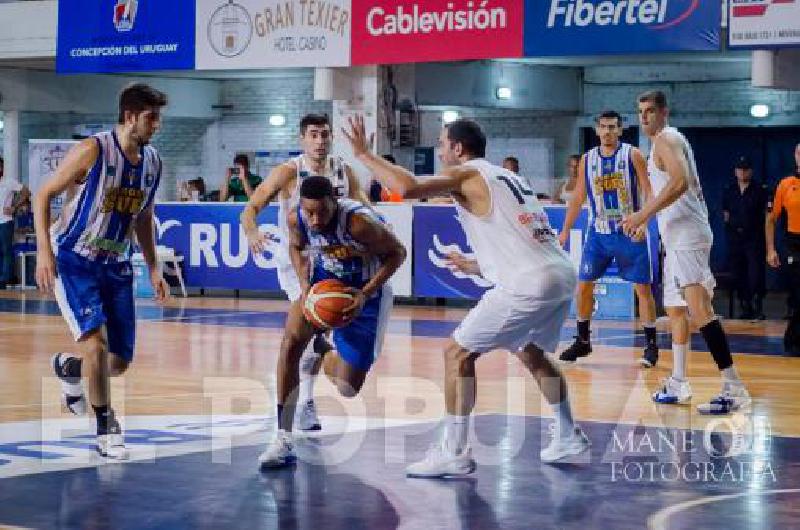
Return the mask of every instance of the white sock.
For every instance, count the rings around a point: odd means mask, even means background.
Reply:
[[[725,384],[741,385],[742,383],[734,365],[733,365],[721,371]]]
[[[562,439],[571,436],[574,431],[575,425],[570,406],[569,400],[565,398],[562,402],[552,405],[553,409],[557,435]]]
[[[309,344],[301,356],[299,364],[299,384],[298,405],[303,405],[314,398],[313,389],[317,374],[313,371],[321,356],[313,351],[313,347]]]
[[[467,447],[470,422],[470,416],[461,416],[448,414],[445,418],[445,427],[444,444],[447,449],[456,454],[461,454]]]
[[[686,379],[689,344],[678,344],[672,343],[673,359],[673,370],[672,377],[682,381]]]

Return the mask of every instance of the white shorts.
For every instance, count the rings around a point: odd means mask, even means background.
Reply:
[[[302,292],[301,286],[295,270],[288,255],[288,251],[284,246],[276,253],[277,271],[279,284],[281,289],[292,303],[300,299]]]
[[[463,348],[473,353],[481,354],[494,349],[505,349],[515,352],[530,344],[534,344],[545,352],[552,353],[556,351],[562,329],[569,312],[572,299],[546,300],[528,296],[512,294],[494,287],[485,293],[479,302],[468,314],[452,335],[454,340]]]
[[[716,282],[709,265],[710,253],[710,248],[694,250],[666,250],[663,281],[664,285],[664,307],[687,307],[683,292],[686,286],[697,284],[704,286],[712,298]]]

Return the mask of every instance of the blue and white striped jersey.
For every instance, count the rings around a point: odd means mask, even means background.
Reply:
[[[371,208],[358,201],[347,199],[338,199],[338,208],[328,228],[323,232],[316,232],[310,229],[303,219],[301,210],[298,206],[298,226],[304,237],[311,255],[312,278],[316,281],[331,278],[337,279],[352,287],[361,288],[375,275],[381,264],[378,257],[369,254],[367,249],[353,238],[349,231],[350,217],[355,213],[367,216],[377,222],[383,223],[381,217]]]
[[[161,177],[162,163],[157,151],[150,145],[141,147],[139,165],[134,165],[125,156],[114,131],[107,131],[92,135],[99,147],[99,156],[83,182],[74,189],[59,217],[52,226],[50,232],[55,252],[70,251],[96,262],[117,262],[129,259],[129,248],[136,217],[152,203]]]
[[[592,148],[586,155],[585,170],[586,187],[591,209],[590,226],[593,226],[596,232],[602,234],[610,234],[620,230],[622,218],[640,209],[640,202],[637,176],[632,164],[631,152],[632,146],[626,143],[621,143],[613,155],[606,157],[602,156],[599,147]]]

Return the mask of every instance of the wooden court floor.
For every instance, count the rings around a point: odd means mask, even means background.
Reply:
[[[477,361],[478,399],[471,441],[479,469],[465,480],[439,481],[405,479],[404,466],[421,458],[436,435],[437,423],[443,412],[441,347],[467,310],[454,308],[395,306],[381,355],[357,399],[339,399],[330,384],[321,377],[315,391],[323,425],[322,437],[296,439],[299,462],[294,469],[258,473],[257,458],[273,427],[275,366],[287,305],[284,301],[200,297],[171,299],[163,309],[146,300],[137,304],[137,349],[131,370],[112,384],[112,403],[123,421],[133,460],[124,464],[103,462],[94,452],[91,418],[75,418],[61,412],[58,380],[51,374],[50,357],[55,351],[76,351],[53,300],[36,292],[0,292],[0,527],[53,528],[382,528],[552,528],[563,529],[692,528],[759,529],[800,527],[800,482],[799,359],[781,355],[783,321],[724,321],[738,368],[754,399],[752,410],[724,419],[697,416],[694,407],[719,391],[719,375],[698,334],[693,335],[689,374],[694,393],[692,406],[654,406],[649,397],[670,370],[669,333],[659,321],[660,363],[648,371],[637,366],[643,339],[636,322],[593,322],[593,354],[575,365],[563,366],[576,418],[593,442],[586,460],[557,467],[541,463],[537,453],[548,440],[549,410],[532,380],[509,352],[493,351]],[[575,323],[569,320],[562,331],[562,349],[572,340]]]
[[[274,372],[286,301],[222,298],[172,298],[163,311],[147,301],[140,302],[135,360],[129,372],[113,386],[125,398],[114,404],[129,414],[207,414],[213,397],[232,395],[232,412],[272,413],[270,389],[274,387]],[[445,339],[465,313],[464,309],[396,306],[381,356],[362,391],[361,400],[369,416],[389,418],[423,417],[438,418],[442,412],[443,363],[441,349]],[[637,365],[640,338],[636,322],[593,322],[593,355],[563,369],[568,381],[576,416],[583,420],[661,425],[665,420],[649,402],[648,396],[669,373],[671,362],[667,321],[659,321],[660,362],[655,369],[645,370]],[[0,294],[0,422],[61,417],[57,388],[48,362],[55,351],[77,351],[52,301],[36,293],[7,292]],[[725,320],[736,364],[754,399],[754,413],[768,417],[774,433],[800,437],[800,359],[781,356],[780,339],[785,323],[781,321],[752,322]],[[479,386],[476,412],[550,416],[534,384],[515,358],[502,350],[479,359],[477,373]],[[708,353],[696,347],[690,355],[689,374],[696,404],[708,399],[719,390],[719,375]],[[332,397],[333,389],[322,376],[320,383],[320,413],[336,415],[344,406]],[[697,416],[692,407],[677,407],[681,413],[667,419],[678,422],[675,427],[702,426],[704,418]],[[568,322],[562,337],[562,348],[570,342],[575,322]],[[696,336],[692,342],[702,347]]]

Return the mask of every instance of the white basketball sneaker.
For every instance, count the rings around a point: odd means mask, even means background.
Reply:
[[[294,425],[296,425],[298,430],[308,432],[321,430],[321,424],[316,409],[314,399],[308,401],[299,407],[295,415]]]
[[[55,375],[60,379],[62,392],[61,401],[64,408],[75,415],[81,416],[86,414],[88,407],[80,377],[69,377],[64,374],[64,364],[73,357],[63,353],[57,353],[52,357],[51,362]]]
[[[569,436],[565,437],[554,435],[549,445],[540,452],[541,460],[546,463],[553,463],[566,460],[571,457],[580,455],[590,449],[591,443],[580,427],[575,426]]]
[[[692,399],[692,392],[688,380],[679,380],[671,376],[664,379],[662,388],[653,394],[652,398],[655,403],[664,404],[686,404]]]
[[[129,453],[124,444],[124,436],[118,421],[113,416],[111,411],[112,417],[110,420],[107,434],[98,434],[97,439],[97,445],[96,450],[102,456],[110,459],[119,460],[127,460],[129,457]]]
[[[722,392],[717,396],[711,399],[709,403],[698,405],[698,412],[702,414],[715,415],[725,415],[739,410],[748,408],[751,404],[752,400],[746,388],[740,383],[736,384],[728,383],[724,383]]]
[[[261,469],[271,469],[278,468],[294,464],[296,460],[291,433],[280,429],[275,432],[274,438],[267,444],[266,450],[259,456],[259,461]]]
[[[473,473],[476,467],[476,463],[471,456],[471,449],[467,448],[461,452],[457,453],[445,447],[445,444],[439,442],[431,447],[427,452],[425,457],[422,461],[409,465],[406,469],[406,476],[413,478],[437,478],[467,475]]]

